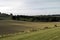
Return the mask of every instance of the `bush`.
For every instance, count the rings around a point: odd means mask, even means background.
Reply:
[[[44,29],[49,29],[49,27],[44,27]]]
[[[54,27],[59,27],[56,25],[54,25]]]

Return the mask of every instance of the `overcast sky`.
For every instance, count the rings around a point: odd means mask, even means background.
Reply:
[[[16,14],[23,15],[40,15],[44,14],[42,15],[53,14],[60,14],[60,0],[0,0],[0,12],[4,12],[10,14],[8,13],[12,13],[16,15]]]

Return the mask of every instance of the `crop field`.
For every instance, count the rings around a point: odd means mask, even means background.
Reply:
[[[31,22],[21,21],[7,20],[0,20],[0,40],[60,40],[60,22]],[[9,35],[9,36],[3,36],[5,35]],[[54,26],[57,25],[57,27]],[[12,34],[10,35],[8,34]],[[46,29],[46,30],[45,31],[45,29]],[[14,36],[14,34],[15,34],[15,35]]]

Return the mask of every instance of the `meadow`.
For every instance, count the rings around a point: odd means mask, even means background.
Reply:
[[[31,22],[21,21],[7,20],[0,20],[0,40],[60,40],[60,22]],[[58,27],[55,26],[56,24],[57,26]]]

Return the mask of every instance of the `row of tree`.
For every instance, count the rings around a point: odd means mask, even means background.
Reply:
[[[60,16],[56,15],[46,15],[34,16],[28,16],[22,15],[18,15],[16,16],[12,16],[12,19],[15,20],[26,21],[39,22],[55,22],[53,21],[58,22],[60,21]]]
[[[38,22],[60,22],[60,14],[56,15],[42,15],[32,16],[20,15],[14,15],[11,13],[10,15],[5,13],[1,13],[0,11],[0,19],[10,19],[11,18],[13,20],[25,21]]]

